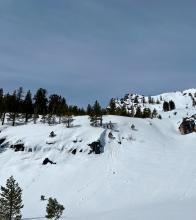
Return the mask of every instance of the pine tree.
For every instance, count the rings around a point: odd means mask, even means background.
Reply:
[[[0,89],[0,120],[2,118],[3,112],[2,105],[3,107],[3,89]]]
[[[129,116],[129,113],[128,113],[125,105],[123,105],[121,109],[120,114],[122,116]]]
[[[65,98],[60,97],[60,101],[57,109],[57,115],[59,118],[59,125],[61,122],[62,118],[66,113],[67,111],[68,113],[68,104],[67,106]]]
[[[97,100],[96,100],[92,108],[92,113],[91,111],[90,119],[91,125],[96,127],[98,126],[102,126],[102,117],[103,113],[102,115],[102,110],[100,105]]]
[[[151,110],[148,108],[144,108],[142,116],[144,118],[151,118]]]
[[[46,209],[46,213],[47,213],[45,217],[49,219],[53,219],[55,220],[59,219],[62,215],[64,210],[65,209],[63,205],[59,204],[57,200],[54,198],[55,199],[51,198],[50,198],[49,197],[48,202]]]
[[[92,106],[89,104],[88,104],[86,112],[88,113],[86,114],[90,116],[92,113]]]
[[[142,103],[145,104],[146,104],[146,101],[144,95],[142,98]]]
[[[108,109],[108,113],[111,115],[115,115],[116,111],[116,106],[115,99],[112,98],[110,101]]]
[[[16,120],[19,116],[19,112],[18,114],[19,108],[19,104],[17,96],[17,92],[15,90],[14,93],[12,95],[8,95],[7,97],[8,111],[9,111],[8,116],[8,121],[12,121],[12,126],[15,126]]]
[[[157,98],[156,104],[160,104],[160,100],[158,99]]]
[[[5,100],[6,100],[4,96],[3,89],[0,89],[0,119],[2,123],[3,126],[5,118],[6,110],[6,106],[5,103],[6,105]]]
[[[55,94],[51,95],[50,95],[49,99],[48,108],[48,112],[53,115],[55,114],[56,116],[58,111],[58,106],[59,106],[61,101],[61,97]]]
[[[164,101],[163,106],[163,111],[166,112],[170,110],[170,107],[168,102]]]
[[[133,117],[134,117],[135,113],[135,110],[133,105],[132,104],[130,111],[130,116]]]
[[[175,105],[174,101],[170,100],[172,101],[169,101],[169,106],[170,110],[174,110],[175,109]]]
[[[158,114],[158,113],[156,109],[154,109],[152,113],[152,118],[157,118]]]
[[[139,103],[138,96],[135,96],[134,101],[135,104],[138,104]]]
[[[34,124],[36,124],[38,119],[39,119],[39,115],[38,112],[37,107],[34,107],[33,120]]]
[[[23,111],[23,117],[25,118],[25,122],[26,124],[31,117],[32,119],[33,109],[32,96],[30,90],[29,90],[26,95],[23,103],[23,109],[22,113]]]
[[[39,89],[38,89],[34,97],[35,102],[34,105],[36,109],[38,115],[45,115],[46,117],[48,109],[47,108],[48,99],[47,98],[47,90],[46,90],[42,88],[41,88]]]
[[[23,209],[22,200],[22,190],[19,186],[15,179],[12,176],[7,180],[6,187],[1,186],[0,199],[0,219],[7,220],[19,220],[22,218],[21,211],[22,207]]]
[[[152,104],[152,97],[150,95],[148,98],[148,103],[151,104]]]
[[[142,118],[142,114],[141,107],[139,105],[136,110],[135,116],[133,117]]]

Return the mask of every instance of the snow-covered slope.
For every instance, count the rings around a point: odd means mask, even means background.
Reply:
[[[115,128],[112,132],[115,139],[108,138],[110,130],[103,128],[94,128],[90,126],[88,116],[75,117],[74,127],[66,128],[62,125],[49,126],[42,124],[31,124],[14,127],[5,126],[1,128],[0,139],[4,137],[9,144],[24,143],[25,147],[25,152],[16,152],[9,148],[1,148],[0,155],[0,185],[4,185],[7,178],[12,174],[23,189],[23,198],[24,204],[23,215],[24,219],[44,219],[46,202],[40,201],[40,196],[54,197],[65,206],[63,219],[84,220],[131,220],[192,220],[196,218],[195,206],[196,200],[196,133],[183,136],[179,133],[178,127],[183,117],[196,113],[196,108],[180,108],[180,101],[177,115],[172,112],[161,112],[163,119],[143,119],[115,116],[104,116],[103,123],[111,122],[115,123]],[[88,144],[99,139],[104,147],[104,154],[88,154],[89,150]],[[47,157],[58,164],[42,166],[43,160]],[[57,135],[52,140],[49,136],[52,130]],[[78,152],[74,155],[70,152],[76,148]],[[134,123],[136,130],[130,129]],[[163,96],[169,98],[171,94]],[[181,101],[184,96],[179,95]]]
[[[155,109],[159,111],[162,111],[163,107],[163,102],[165,101],[169,102],[170,100],[174,101],[177,109],[181,109],[190,108],[193,106],[193,100],[196,101],[196,89],[188,89],[190,90],[172,92],[168,93],[164,93],[159,95],[153,96],[145,96],[137,94],[127,94],[121,99],[115,99],[116,104],[117,105],[115,106],[120,108],[125,107],[130,111],[133,106],[136,107],[139,105],[142,109],[145,108],[150,108],[151,110]],[[151,101],[148,100],[150,99]]]

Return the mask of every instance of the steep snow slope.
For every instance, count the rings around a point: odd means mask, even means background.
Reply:
[[[111,121],[116,125],[113,132],[114,140],[108,138],[109,130],[101,128],[93,128],[89,126],[89,121],[87,117],[76,117],[74,123],[75,127],[68,129],[62,125],[50,126],[39,124],[35,125],[31,124],[17,127],[1,127],[0,139],[5,136],[11,145],[19,141],[24,143],[26,147],[25,152],[15,152],[11,149],[4,149],[0,154],[0,185],[4,185],[7,178],[13,174],[23,189],[24,208],[23,213],[24,219],[41,219],[45,214],[46,202],[40,201],[40,196],[54,197],[65,206],[64,218],[76,220],[108,220],[112,219],[135,220],[192,220],[196,218],[195,208],[196,196],[196,134],[181,136],[178,130],[179,123],[185,115],[195,113],[195,108],[178,110],[178,114],[174,116],[173,112],[162,113],[163,119],[140,119],[116,116],[104,116],[104,123]],[[100,138],[104,148],[104,153],[99,155],[88,154],[89,148],[87,144]],[[51,140],[47,137],[52,130],[57,134],[52,145],[45,143]],[[42,165],[42,160],[47,157],[56,162],[56,165]],[[70,149],[78,149],[76,155],[70,154]],[[132,124],[136,125],[136,130],[131,129]],[[27,152],[31,148],[33,152]],[[82,148],[83,152],[79,152]]]

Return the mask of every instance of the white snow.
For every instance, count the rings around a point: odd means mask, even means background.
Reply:
[[[23,189],[23,198],[24,204],[23,215],[24,219],[44,219],[46,202],[40,201],[40,196],[54,197],[65,206],[64,215],[62,219],[83,220],[173,220],[195,220],[196,216],[195,206],[196,202],[196,134],[182,135],[177,131],[182,118],[196,113],[196,109],[191,107],[185,109],[189,97],[174,93],[163,96],[174,100],[177,104],[177,115],[173,115],[174,111],[165,113],[160,111],[164,119],[140,119],[116,116],[104,116],[104,123],[111,121],[116,124],[116,130],[112,132],[115,137],[114,141],[108,138],[109,131],[102,128],[94,128],[90,126],[88,116],[75,117],[73,128],[66,128],[62,125],[50,126],[38,123],[12,127],[6,125],[1,128],[0,138],[6,137],[6,141],[13,144],[19,141],[25,143],[25,152],[15,152],[11,149],[2,150],[0,154],[0,185],[4,185],[8,176],[13,175]],[[88,154],[89,148],[88,144],[99,139],[104,145],[104,153],[99,155]],[[58,164],[42,166],[42,160],[47,157]],[[48,137],[52,130],[58,135],[52,139]],[[68,151],[78,148],[76,155]],[[136,125],[136,130],[131,129],[132,124]],[[46,144],[52,140],[54,144]],[[186,97],[184,103],[181,97]],[[28,152],[31,147],[32,152]],[[83,152],[79,152],[82,148]]]

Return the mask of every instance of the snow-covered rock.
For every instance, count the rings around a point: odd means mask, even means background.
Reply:
[[[175,102],[175,105],[177,109],[181,109],[190,108],[193,106],[193,100],[196,101],[196,89],[188,89],[190,90],[179,91],[167,93],[159,94],[161,95],[151,96],[146,96],[132,93],[128,94],[125,95],[124,98],[119,99],[115,99],[116,107],[119,108],[125,107],[126,109],[130,111],[133,106],[136,110],[137,105],[141,107],[141,109],[148,108],[150,108],[151,110],[156,109],[160,113],[163,109],[163,102],[165,101],[169,102],[171,100]]]

